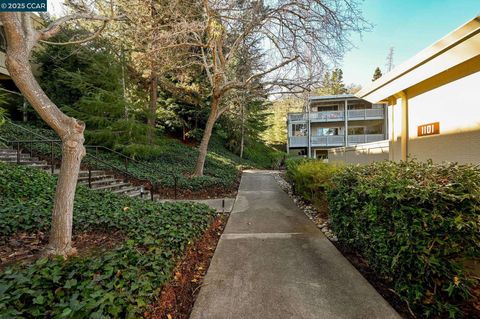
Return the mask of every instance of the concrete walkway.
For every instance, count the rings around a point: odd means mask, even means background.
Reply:
[[[294,204],[291,200],[280,188],[270,173],[263,171],[248,171],[243,174],[238,195],[224,233],[220,240],[190,318],[195,319],[230,319],[243,318],[247,319],[320,318],[382,318],[400,318],[396,312],[337,250],[321,232]]]
[[[230,212],[232,211],[235,200],[234,198],[216,198],[218,199],[214,199],[192,200],[186,200],[160,199],[157,201],[162,202],[192,202],[205,204],[216,210],[218,212]]]

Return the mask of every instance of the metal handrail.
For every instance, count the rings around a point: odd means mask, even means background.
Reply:
[[[101,149],[119,156],[125,160],[125,170],[119,168],[87,152],[86,156],[90,157],[96,161],[114,169],[124,175],[137,179],[139,179],[128,171],[128,163],[133,162],[138,164],[153,172],[157,170],[142,162],[137,160],[119,152],[104,146],[98,145],[84,145],[85,148],[95,148],[98,156],[98,150]],[[13,146],[16,144],[17,148],[17,162],[19,162],[20,156],[20,144],[35,143],[39,142],[44,143],[51,143],[51,172],[54,173],[54,158],[53,145],[58,143],[61,147],[62,141],[60,140],[52,140],[12,122],[13,121],[8,121],[8,123],[42,139],[39,140],[15,140],[11,141],[0,137],[4,142],[9,143]],[[175,172],[170,172],[174,179],[174,197],[177,198],[178,176]],[[150,186],[151,199],[153,200],[153,192],[158,184],[157,182],[147,181]],[[89,184],[90,186],[91,170],[89,167]],[[30,153],[32,154],[32,149],[30,149]]]

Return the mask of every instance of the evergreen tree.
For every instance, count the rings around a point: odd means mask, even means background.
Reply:
[[[324,75],[321,87],[314,90],[313,92],[318,95],[333,95],[346,94],[348,90],[347,89],[343,81],[343,71],[339,68],[335,68],[332,72],[326,71]]]
[[[67,114],[85,122],[86,126],[85,136],[87,143],[96,144],[119,148],[133,143],[140,144],[145,143],[146,127],[140,121],[145,115],[141,108],[142,98],[138,99],[138,92],[133,92],[137,87],[125,85],[127,75],[122,60],[115,53],[119,51],[105,40],[99,39],[79,47],[63,46],[48,46],[37,53],[36,60],[41,67],[40,82],[45,91],[56,104]],[[62,38],[71,38],[73,34],[81,33],[81,30],[68,30],[57,37]]]
[[[377,67],[374,72],[373,76],[372,81],[374,81],[381,77],[382,75],[382,73],[379,67]]]
[[[301,112],[304,104],[304,101],[298,98],[292,97],[277,100],[270,104],[265,112],[269,115],[266,120],[267,129],[261,134],[263,140],[269,145],[282,146],[286,145],[287,139],[287,114],[291,112]]]

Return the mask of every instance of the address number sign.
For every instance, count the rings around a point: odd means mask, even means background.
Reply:
[[[418,130],[417,134],[419,137],[424,136],[435,135],[440,133],[440,127],[439,122],[437,122],[433,123],[425,124],[418,126]]]

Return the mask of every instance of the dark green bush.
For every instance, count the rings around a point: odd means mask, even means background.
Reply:
[[[24,266],[13,266],[0,273],[0,318],[138,318],[162,287],[171,277],[172,269],[186,247],[202,234],[209,224],[215,213],[206,206],[190,203],[167,203],[163,204],[120,196],[112,193],[95,191],[79,186],[76,194],[74,210],[74,233],[89,231],[113,232],[119,231],[127,238],[119,247],[89,256],[70,258],[66,261],[59,259],[40,259],[32,264]],[[0,163],[0,242],[4,242],[13,234],[20,231],[31,233],[38,231],[49,232],[53,198],[56,180],[41,170],[8,164]]]
[[[464,269],[463,264],[466,259],[480,257],[480,170],[475,166],[452,164],[437,164],[409,161],[400,163],[380,162],[365,166],[348,167],[340,171],[334,176],[328,196],[332,228],[337,235],[340,241],[361,253],[373,270],[393,284],[395,292],[407,301],[412,308],[427,317],[436,316],[445,316],[454,317],[460,314],[459,304],[469,298],[469,289],[475,281]]]
[[[315,204],[325,200],[325,190],[331,185],[334,174],[339,170],[338,166],[321,162],[323,161],[301,158],[294,158],[288,160],[286,164],[287,168],[287,179],[293,184],[294,190],[296,193],[304,197]]]
[[[252,141],[247,145],[245,147],[244,154],[244,158],[249,160],[254,163],[258,166],[262,168],[269,169],[279,169],[283,160],[284,160],[286,154],[264,144],[256,141]]]

